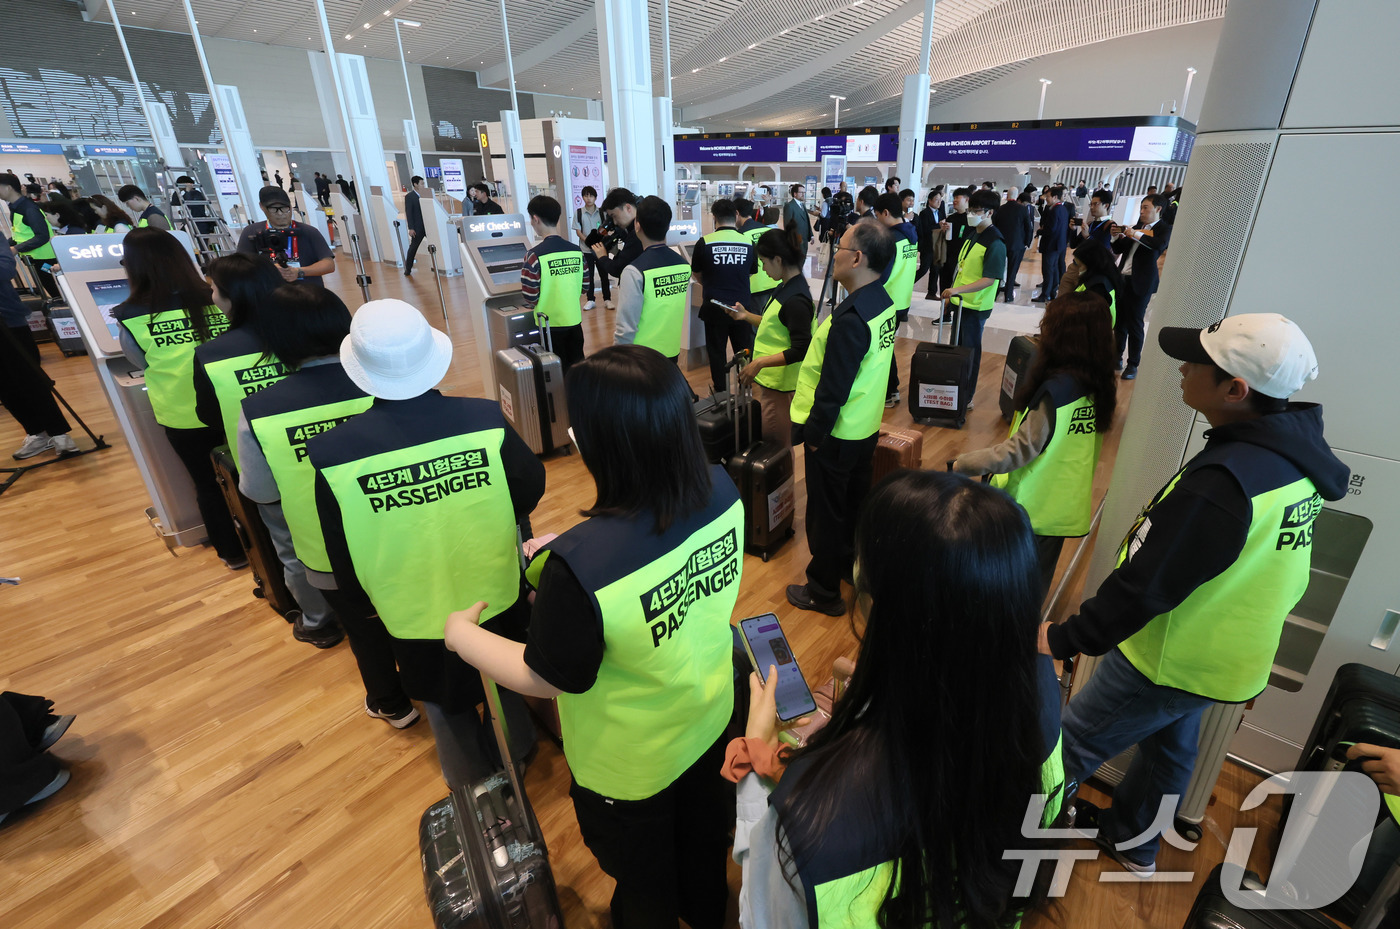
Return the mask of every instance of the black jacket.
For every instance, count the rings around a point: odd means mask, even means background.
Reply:
[[[938,208],[926,207],[921,210],[915,222],[918,238],[919,251],[931,251],[933,247],[933,239],[939,232],[939,225],[944,220],[946,213],[945,207],[940,205]]]
[[[408,228],[422,236],[427,234],[420,201],[420,195],[411,189],[405,197],[405,221]]]
[[[1158,256],[1167,249],[1173,227],[1160,219],[1151,229],[1152,234],[1142,236],[1136,252],[1132,253],[1131,274],[1125,274],[1126,285],[1138,295],[1155,293],[1159,283]],[[1125,235],[1114,243],[1114,251],[1125,257],[1133,250],[1134,240]],[[1143,228],[1143,223],[1137,223],[1134,228]]]
[[[1014,201],[1000,205],[993,215],[993,226],[999,230],[1005,240],[1008,253],[1023,251],[1029,244],[1034,235],[1034,226],[1024,204]]]
[[[1066,248],[1068,228],[1069,212],[1064,208],[1064,204],[1058,204],[1047,208],[1042,215],[1039,253],[1054,253],[1062,251]]]

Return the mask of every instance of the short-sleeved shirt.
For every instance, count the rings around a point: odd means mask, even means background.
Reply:
[[[327,258],[333,258],[334,254],[328,243],[315,228],[305,224],[294,222],[283,232],[281,252],[305,267]],[[243,230],[236,251],[250,255],[267,254],[267,250],[259,245],[258,237],[265,229],[275,233],[280,230],[271,229],[266,222],[248,224]],[[319,287],[325,287],[322,277],[309,275],[301,283]]]

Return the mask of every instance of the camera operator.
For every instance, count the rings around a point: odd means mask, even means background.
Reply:
[[[620,279],[623,271],[642,254],[643,246],[634,229],[638,199],[628,188],[616,187],[609,191],[600,208],[610,221],[612,228],[602,227],[589,235],[585,243],[595,256],[595,264],[600,274]],[[609,257],[609,252],[616,247],[619,241],[623,244],[614,256]]]
[[[294,221],[289,196],[286,191],[276,186],[265,186],[259,191],[259,203],[267,218],[264,222],[251,224],[243,229],[237,248],[240,253],[266,256],[276,264],[281,275],[288,282],[302,282],[320,287],[325,286],[322,277],[335,271],[333,252],[327,242],[314,227]]]

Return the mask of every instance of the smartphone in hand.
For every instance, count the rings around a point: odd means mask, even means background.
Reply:
[[[775,666],[779,680],[776,697],[777,715],[780,720],[787,722],[817,712],[817,704],[807,685],[775,614],[767,614],[742,620],[739,625],[750,660],[761,679],[765,679],[770,666]]]

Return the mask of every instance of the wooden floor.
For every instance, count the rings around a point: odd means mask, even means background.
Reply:
[[[146,494],[87,358],[64,359],[48,344],[45,363],[64,394],[115,447],[24,475],[0,500],[0,575],[23,578],[19,587],[0,587],[0,688],[46,695],[78,720],[54,751],[72,771],[73,781],[59,794],[0,825],[0,924],[3,929],[270,927],[429,927],[417,848],[417,818],[445,791],[426,724],[400,732],[364,715],[357,672],[347,645],[323,652],[294,641],[285,622],[251,594],[250,575],[224,570],[211,550],[166,551],[143,520]],[[1027,920],[1027,925],[1179,927],[1207,870],[1221,859],[1233,825],[1258,825],[1262,843],[1278,819],[1273,806],[1242,816],[1233,811],[1257,778],[1233,767],[1226,771],[1195,855],[1168,849],[1161,858],[1163,870],[1196,869],[1194,884],[1098,883],[1115,865],[1079,864],[1064,900]],[[570,929],[605,927],[611,886],[580,840],[567,794],[568,772],[559,750],[544,743],[526,783],[545,830]],[[783,598],[784,585],[800,580],[807,553],[799,515],[798,536],[768,563],[746,556],[737,616],[772,610],[781,617],[810,680],[825,680],[834,657],[854,652],[848,621],[794,611]],[[995,403],[1003,358],[986,355],[976,408],[964,431],[926,429],[924,460],[929,467],[1005,436]],[[577,455],[547,460],[548,490],[532,521],[537,532],[563,531],[592,500],[592,485]],[[442,387],[449,394],[474,394],[481,388],[463,282],[445,280],[457,358]],[[372,294],[409,298],[440,326],[436,287],[425,271],[410,281],[380,266]],[[611,315],[599,307],[585,319],[590,348],[611,343]],[[6,456],[23,438],[13,420],[0,416],[0,448]],[[1096,489],[1101,495],[1117,445],[1117,430],[1107,441]],[[358,306],[348,261],[331,284]],[[912,425],[903,407],[884,417],[895,426]],[[1028,255],[1020,303],[1037,269]],[[902,371],[914,343],[899,340]],[[704,368],[689,373],[697,390],[708,377]],[[731,888],[737,895],[739,872],[731,864]]]

